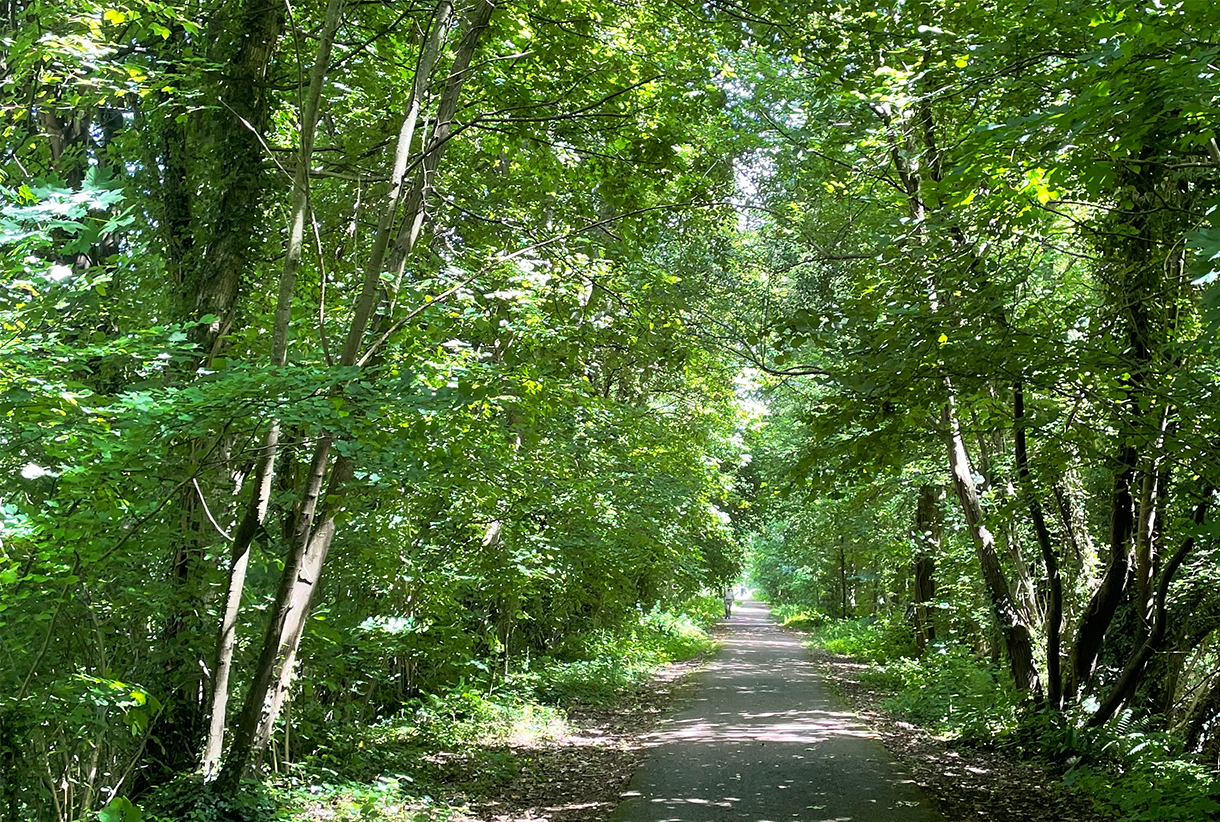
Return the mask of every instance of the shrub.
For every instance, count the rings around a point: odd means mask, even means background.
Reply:
[[[1123,764],[1114,763],[1108,768],[1084,764],[1070,770],[1063,781],[1086,791],[1099,809],[1115,814],[1120,822],[1194,822],[1214,818],[1220,807],[1212,797],[1219,786],[1204,766],[1179,759],[1155,757],[1135,757]]]
[[[216,789],[214,783],[205,783],[200,774],[186,774],[178,777],[155,790],[142,804],[143,822],[270,822],[277,817],[278,804],[265,786],[251,781],[244,781],[236,794],[227,794]]]
[[[944,735],[977,741],[989,740],[1016,726],[1021,698],[1004,676],[987,667],[966,650],[933,647],[922,659],[899,659],[865,673],[862,678],[894,693],[885,704],[894,714]]]
[[[685,616],[695,625],[702,629],[706,629],[715,624],[720,620],[723,614],[723,602],[721,597],[710,592],[694,596],[673,612],[668,612]]]
[[[662,662],[670,662],[689,659],[714,649],[717,645],[705,629],[718,619],[720,613],[715,607],[723,608],[722,603],[715,603],[712,612],[713,616],[708,619],[708,609],[693,613],[687,612],[677,613],[655,610],[642,618],[637,640],[641,645],[657,652]]]
[[[854,620],[829,620],[820,622],[813,631],[813,643],[831,652],[871,662],[884,662],[912,655],[915,651],[914,634],[909,625],[897,619],[886,617],[868,617]]]
[[[812,632],[823,626],[827,622],[828,618],[815,610],[789,603],[785,603],[772,609],[773,616],[783,625],[801,631]]]
[[[609,704],[625,693],[641,687],[652,678],[663,664],[691,658],[714,649],[717,645],[704,628],[718,619],[719,601],[711,597],[698,597],[688,603],[682,612],[655,610],[641,616],[635,625],[625,629],[592,631],[566,640],[554,657],[537,662],[531,672],[513,675],[518,681],[527,676],[536,685],[535,696],[549,703]]]
[[[1181,740],[1169,733],[1155,729],[1153,717],[1135,717],[1130,711],[1124,711],[1100,728],[1089,728],[1083,723],[1088,711],[1081,711],[1077,716],[1065,716],[1059,723],[1045,723],[1044,750],[1071,754],[1072,767],[1065,776],[1065,783],[1076,786],[1090,795],[1098,808],[1113,814],[1122,822],[1183,822],[1215,818],[1220,806],[1212,797],[1220,790],[1220,785],[1209,769],[1185,756]]]

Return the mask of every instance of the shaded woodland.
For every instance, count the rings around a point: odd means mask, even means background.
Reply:
[[[934,691],[936,670],[959,680],[936,705],[905,704],[922,721],[1054,762],[1076,778],[1165,792],[1117,810],[1124,819],[1209,815],[1220,748],[1220,586],[1216,585],[1220,349],[1220,8],[1212,4],[843,3],[813,7],[749,0],[327,2],[9,0],[0,23],[0,326],[0,818],[155,820],[158,795],[232,797],[294,762],[338,761],[343,735],[496,689],[546,696],[570,669],[662,635],[685,642],[688,617],[743,574],[784,614],[873,663],[901,689]],[[1187,815],[1137,816],[1172,793]]]

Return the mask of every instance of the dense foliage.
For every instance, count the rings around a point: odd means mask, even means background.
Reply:
[[[201,790],[232,812],[268,801],[241,779],[339,746],[356,725],[388,722],[472,682],[546,699],[633,674],[613,659],[617,642],[672,630],[662,614],[737,579],[747,550],[756,585],[814,625],[855,619],[845,649],[882,661],[935,654],[997,689],[969,710],[980,735],[1041,718],[1050,736],[1109,732],[1124,721],[1166,738],[1166,761],[1220,762],[1215,539],[1220,148],[1216,133],[1220,14],[1214,4],[838,3],[430,0],[395,4],[13,0],[0,23],[0,265],[0,787],[0,813],[11,819],[122,819]],[[918,690],[940,687],[914,662],[887,675]],[[914,711],[931,724],[950,722],[928,704]]]
[[[395,715],[409,702],[469,680],[509,679],[536,657],[565,659],[597,632],[631,630],[644,614],[737,575],[741,552],[729,519],[739,450],[732,365],[684,328],[691,309],[713,310],[695,275],[727,252],[733,213],[721,202],[732,168],[701,145],[720,134],[719,25],[712,17],[671,28],[662,5],[439,3],[301,6],[220,0],[192,4],[16,3],[6,9],[3,198],[3,372],[0,378],[3,700],[0,710],[0,804],[8,818],[78,819],[200,767],[231,790],[274,741],[281,758],[308,756],[337,725]]]
[[[1021,716],[1045,715],[1051,753],[1066,762],[1076,753],[1053,740],[1141,717],[1179,739],[1169,749],[1217,762],[1213,586],[1215,492],[1220,473],[1216,447],[1216,235],[1220,150],[1207,119],[1218,103],[1214,5],[1188,2],[1168,7],[1121,3],[1102,7],[914,4],[841,6],[808,16],[796,36],[755,54],[756,83],[741,110],[770,141],[760,191],[772,216],[742,238],[772,297],[751,353],[771,379],[773,422],[755,431],[756,485],[772,488],[755,544],[754,577],[763,590],[803,612],[807,625],[831,618],[870,620],[869,640],[847,649],[880,659],[925,656],[897,680],[936,709],[912,708],[919,719],[938,725],[936,688],[950,682],[961,708],[971,680],[954,660],[990,661],[992,687],[1015,688]],[[974,729],[1004,726],[1003,710],[977,712]],[[1150,795],[1119,811],[1141,819],[1157,801]]]

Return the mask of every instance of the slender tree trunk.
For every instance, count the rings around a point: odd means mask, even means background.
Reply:
[[[283,700],[310,603],[336,530],[335,513],[354,466],[348,458],[340,457],[331,471],[327,505],[320,512],[318,504],[336,437],[329,431],[318,437],[294,529],[293,538],[258,662],[229,751],[217,780],[224,789],[235,790],[250,761],[260,755]],[[386,253],[410,156],[418,108],[410,102],[395,151],[391,183],[339,363],[340,367],[357,366],[365,336],[376,305]],[[465,32],[453,64],[468,66],[494,9],[489,0],[480,0],[466,21]],[[428,65],[428,52],[438,53],[443,24],[452,7],[446,0],[440,0],[431,31],[421,52],[421,67]],[[439,104],[441,111],[448,105],[456,109],[456,101],[447,98],[460,95],[462,84],[449,84]],[[409,212],[405,218],[412,222],[418,215]],[[319,512],[322,522],[314,526]],[[417,78],[416,89],[424,88]]]
[[[1120,451],[1111,494],[1111,516],[1109,544],[1109,560],[1102,580],[1086,607],[1077,630],[1070,675],[1064,698],[1070,702],[1079,694],[1090,678],[1104,638],[1125,590],[1130,564],[1130,540],[1134,526],[1133,503],[1130,491],[1135,468],[1136,455],[1133,445],[1124,445]]]
[[[848,606],[848,577],[844,537],[840,535],[837,540],[838,544],[839,573],[840,591],[841,619],[847,619],[849,615]]]
[[[918,547],[914,565],[914,587],[913,598],[917,648],[921,654],[928,644],[935,641],[935,626],[928,606],[935,594],[935,576],[936,558],[940,551],[943,534],[943,519],[940,506],[945,498],[944,486],[932,484],[920,485],[915,524],[915,536]]]
[[[478,43],[494,9],[489,0],[479,0],[450,68],[438,107],[431,134],[421,156],[420,167],[406,202],[405,217],[393,247],[389,254],[387,268],[395,274],[396,291],[401,281],[405,264],[419,237],[427,215],[427,208],[438,168],[452,135],[452,127],[462,89],[467,78]]]
[[[1096,558],[1096,551],[1083,509],[1083,503],[1076,489],[1076,471],[1069,467],[1053,482],[1052,489],[1061,526],[1065,535],[1067,545],[1071,549],[1069,574],[1079,572]]]
[[[1137,513],[1134,540],[1133,563],[1134,567],[1133,578],[1141,629],[1146,633],[1151,625],[1151,609],[1155,583],[1155,549],[1153,537],[1157,516],[1157,460],[1154,456],[1151,464],[1146,464],[1143,471],[1138,472],[1140,490],[1136,509]]]
[[[1047,577],[1047,602],[1045,620],[1047,667],[1047,698],[1052,710],[1061,710],[1063,703],[1063,680],[1061,670],[1061,635],[1063,620],[1063,589],[1058,560],[1029,468],[1023,386],[1019,380],[1013,390],[1015,449],[1015,459],[1020,483],[1027,502],[1034,531],[1041,553]]]
[[[1144,470],[1140,472],[1140,491],[1136,509],[1133,545],[1133,583],[1139,621],[1137,642],[1142,642],[1153,629],[1156,574],[1159,558],[1158,534],[1160,529],[1159,511],[1165,492],[1165,482],[1162,451],[1169,414],[1167,409],[1162,418],[1159,435],[1150,449],[1152,454],[1145,462]]]
[[[1017,599],[1024,611],[1036,618],[1039,614],[1039,606],[1036,593],[1036,584],[1024,555],[1016,530],[1010,520],[1004,526],[996,538],[1011,561]],[[976,429],[976,437],[979,449],[979,471],[984,479],[984,491],[991,487],[994,493],[999,493],[1001,488],[1011,491],[1011,483],[996,466],[996,461],[1008,450],[1002,434],[998,429],[982,430],[975,408],[971,407],[971,423]],[[994,386],[988,383],[987,393],[993,404],[998,401]],[[992,312],[997,314],[997,326],[1003,328],[1008,324],[1000,312]]]
[[[1169,586],[1180,567],[1195,546],[1195,534],[1190,534],[1165,565],[1155,592],[1153,605],[1154,613],[1151,628],[1146,638],[1136,649],[1128,660],[1122,673],[1096,711],[1088,721],[1088,726],[1098,726],[1110,719],[1135,692],[1153,655],[1160,646],[1165,634],[1167,614],[1166,602]],[[1202,525],[1214,490],[1208,487],[1194,510],[1193,521],[1196,527]]]
[[[278,674],[269,695],[269,704],[262,714],[255,732],[253,748],[253,760],[256,767],[261,765],[261,755],[272,735],[275,722],[285,702],[292,679],[297,651],[304,632],[307,617],[316,596],[318,580],[336,530],[334,515],[346,494],[346,485],[354,470],[352,459],[339,457],[331,470],[322,522],[314,531],[300,564],[300,570],[290,592],[290,605],[280,641]]]
[[[1000,563],[993,536],[984,523],[984,516],[975,484],[973,471],[956,414],[952,387],[946,379],[948,398],[942,409],[942,420],[946,430],[946,440],[953,485],[962,507],[973,541],[994,616],[1003,635],[1014,683],[1019,690],[1037,693],[1040,689],[1039,676],[1034,660],[1031,636],[1026,617],[1012,597]]]
[[[252,542],[264,522],[271,494],[280,433],[279,419],[272,419],[264,436],[251,482],[251,496],[233,541],[229,575],[215,656],[210,720],[202,761],[204,776],[211,776],[219,762],[223,747],[232,660],[236,639],[236,626]],[[342,19],[344,0],[329,0],[324,23],[301,113],[300,146],[294,177],[290,208],[289,232],[273,324],[271,365],[276,368],[284,366],[287,359],[293,298],[304,245],[305,225],[309,210],[308,180],[321,97],[335,37]]]
[[[350,459],[341,458],[335,462],[326,499],[330,502],[308,545],[297,581],[291,594],[292,604],[281,644],[279,673],[270,697],[269,708],[264,711],[255,736],[255,760],[270,737],[275,720],[286,697],[292,678],[296,651],[305,628],[305,619],[317,590],[317,582],[336,531],[334,516],[344,495],[344,486],[355,468]],[[467,70],[494,8],[490,3],[482,3],[469,20],[450,69],[449,79],[438,104],[442,120],[446,111],[450,119],[460,97]],[[429,40],[420,66],[428,67],[435,64],[439,44],[438,40],[451,9],[451,4],[444,0],[437,8],[436,38]],[[422,223],[428,200],[415,198],[414,190],[407,200],[403,225]],[[431,141],[422,162],[435,170],[448,139],[438,145]],[[417,235],[416,231],[407,247],[387,252],[391,255],[410,253]],[[418,117],[418,106],[412,106],[404,124]],[[410,144],[414,129],[413,125],[403,130],[403,138]],[[389,256],[385,265],[391,269],[402,266]],[[424,85],[416,83],[420,95],[424,92]],[[355,359],[359,353],[357,348],[350,353]]]
[[[292,605],[291,593],[301,572],[305,552],[308,546],[313,521],[334,440],[332,435],[324,433],[317,442],[297,516],[293,537],[256,668],[246,696],[230,748],[217,778],[222,789],[232,791],[236,789],[255,751],[255,735],[272,682],[277,673],[280,644]]]
[[[1134,582],[1138,611],[1140,633],[1136,640],[1141,643],[1153,629],[1156,574],[1158,559],[1159,510],[1166,490],[1167,481],[1163,451],[1171,414],[1170,409],[1166,408],[1161,416],[1158,433],[1141,477],[1134,542]]]

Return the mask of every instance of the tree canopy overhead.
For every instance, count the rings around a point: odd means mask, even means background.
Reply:
[[[9,818],[78,819],[195,770],[229,790],[262,768],[269,741],[316,747],[328,722],[369,721],[467,678],[494,678],[739,578],[748,553],[753,580],[775,601],[800,602],[828,618],[875,617],[904,627],[914,656],[947,646],[999,663],[1028,708],[1080,726],[1123,715],[1159,715],[1192,752],[1220,752],[1213,582],[1220,178],[1215,4],[845,3],[807,8],[769,2],[311,2],[212,0],[185,3],[12,0],[0,22],[0,260],[0,643],[0,806]]]

